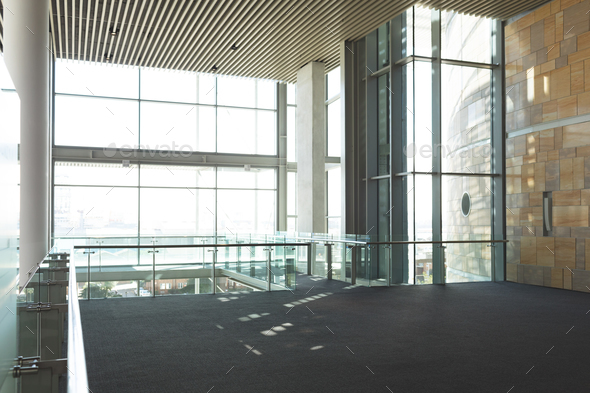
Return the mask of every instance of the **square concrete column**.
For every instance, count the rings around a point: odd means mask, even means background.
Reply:
[[[299,69],[297,76],[297,113],[296,117],[297,147],[297,198],[298,232],[326,233],[326,220],[325,191],[326,181],[325,164],[326,142],[325,101],[325,63],[312,62]]]

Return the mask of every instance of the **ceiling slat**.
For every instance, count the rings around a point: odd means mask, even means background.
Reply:
[[[120,47],[115,49],[116,51],[114,59],[114,63],[121,64],[120,60],[124,49],[127,43],[127,39],[129,35],[129,31],[131,30],[131,21],[135,20],[137,8],[137,2],[133,2],[133,7],[129,16],[129,20],[126,22],[125,17],[121,26],[121,30],[125,32],[124,38]],[[119,51],[116,50],[119,49]]]
[[[318,1],[284,0],[278,1],[258,0],[51,0],[52,30],[56,57],[105,62],[105,55],[115,64],[207,72],[215,65],[219,74],[293,81],[299,68],[310,61],[323,61],[328,71],[339,64],[340,42],[358,40],[413,5],[419,5],[431,9],[453,10],[461,13],[504,20],[545,3],[546,0],[327,0]],[[110,34],[110,29],[116,29],[115,34]],[[237,49],[230,48],[235,44]]]
[[[140,8],[138,12],[135,16],[136,19],[134,19],[135,23],[133,27],[133,31],[131,35],[130,40],[127,47],[124,58],[123,59],[122,64],[128,64],[127,61],[128,55],[133,43],[137,29],[141,22],[140,22],[146,2],[142,0]],[[130,24],[127,26],[129,27],[132,25]],[[153,2],[150,0],[150,4],[151,3]]]
[[[113,43],[117,40],[118,34],[118,23],[121,9],[123,1],[119,1],[118,4],[116,14],[114,19],[112,23],[107,26],[107,35],[109,38],[109,43],[107,52],[113,62]],[[126,2],[127,6],[130,2]]]

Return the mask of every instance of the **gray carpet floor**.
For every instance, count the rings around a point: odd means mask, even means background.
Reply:
[[[590,383],[590,294],[510,283],[451,284],[444,286],[405,286],[386,288],[350,288],[344,283],[298,275],[298,289],[293,292],[270,292],[80,301],[90,389],[94,393],[125,392],[384,392],[586,392]]]

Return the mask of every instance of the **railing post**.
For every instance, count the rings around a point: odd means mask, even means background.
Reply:
[[[84,254],[88,254],[87,274],[87,299],[90,300],[91,298],[90,291],[91,293],[90,280],[90,260],[91,254],[96,253],[92,251],[85,251]]]
[[[355,285],[356,283],[356,258],[355,245],[351,245],[353,246],[350,246],[351,260],[351,285]]]
[[[388,265],[387,274],[387,285],[388,287],[391,286],[391,276],[392,270],[391,251],[391,246],[386,245],[384,248],[385,249],[388,256],[386,259]]]
[[[441,280],[440,284],[446,284],[446,277],[445,258],[445,254],[446,248],[447,247],[442,244],[437,247],[440,249],[440,276]],[[433,262],[433,266],[434,268],[434,264]]]
[[[216,260],[217,248],[212,249],[214,250],[210,250],[208,251],[213,253],[212,270],[212,294],[215,295],[216,293],[216,275],[215,270]]]
[[[307,247],[307,275],[312,275],[312,243],[309,243]]]
[[[326,242],[325,247],[326,256],[327,268],[327,278],[328,280],[332,280],[332,244]]]
[[[271,281],[272,277],[271,262],[271,256],[272,248],[266,248],[268,249],[264,249],[264,251],[267,251],[267,291],[271,292]]]
[[[153,258],[152,265],[152,293],[153,291],[152,297],[156,298],[155,297],[155,293],[156,287],[155,281],[156,277],[156,267],[155,254],[159,252],[154,247],[152,251],[148,251],[148,253],[152,253],[152,260]]]

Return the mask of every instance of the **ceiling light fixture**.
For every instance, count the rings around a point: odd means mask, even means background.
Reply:
[[[230,48],[230,49],[235,51],[236,49],[237,51],[238,47],[236,44],[233,44]]]
[[[215,64],[211,69],[211,71],[215,72],[215,70],[216,72],[218,68]]]
[[[109,31],[112,37],[113,36],[117,36],[119,32],[119,29],[111,28]]]
[[[112,58],[112,55],[105,54],[104,57],[105,57],[105,61],[110,62]]]

